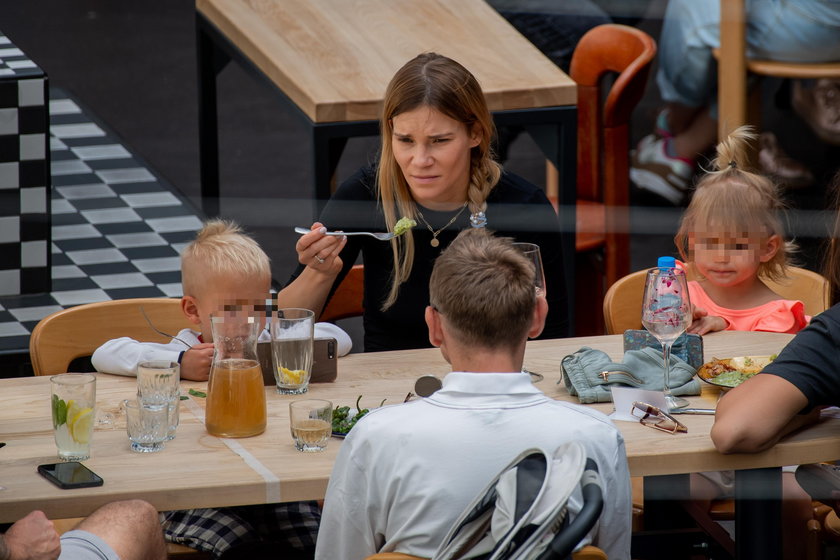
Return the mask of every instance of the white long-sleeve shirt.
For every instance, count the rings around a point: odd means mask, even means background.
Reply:
[[[582,442],[589,457],[597,462],[602,479],[605,504],[600,520],[589,536],[589,542],[603,549],[611,559],[630,559],[631,516],[631,489],[623,437],[606,416],[584,406],[552,400],[534,387],[526,373],[473,373],[453,372],[444,379],[443,388],[427,399],[373,410],[358,423],[343,442],[329,482],[316,550],[316,560],[333,560],[337,558],[363,558],[378,552],[399,552],[430,559],[462,511],[519,452],[535,446],[550,451],[571,440]],[[580,489],[570,498],[569,507],[572,516],[581,511]]]
[[[141,342],[127,337],[123,337],[111,340],[96,349],[91,358],[92,364],[97,371],[128,376],[136,376],[136,369],[139,362],[158,360],[178,362],[181,354],[192,346],[201,343],[200,333],[191,329],[183,329],[176,335],[182,342],[174,338],[168,343]],[[350,352],[352,345],[351,339],[347,333],[332,323],[315,323],[315,338],[327,337],[335,338],[338,343],[338,355],[342,356]],[[266,342],[272,340],[269,331],[265,328],[260,334],[258,342]]]

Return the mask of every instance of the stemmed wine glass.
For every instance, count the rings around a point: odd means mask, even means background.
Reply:
[[[534,265],[535,273],[534,283],[537,297],[546,297],[546,285],[544,272],[540,250],[538,244],[517,242],[512,245],[518,250]]]
[[[691,321],[690,303],[685,272],[677,268],[661,266],[647,271],[642,312],[642,323],[646,329],[658,339],[663,348],[664,362],[664,393],[669,409],[681,408],[689,404],[687,400],[672,395],[669,383],[670,352],[673,342],[683,334]]]
[[[517,242],[512,244],[519,251],[534,265],[535,272],[534,283],[536,296],[545,298],[547,294],[545,278],[539,245],[531,243]],[[527,370],[523,363],[522,370],[523,373],[528,373],[532,376],[532,381],[539,381],[543,379],[544,375]]]

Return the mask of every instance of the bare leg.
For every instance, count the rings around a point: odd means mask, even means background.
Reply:
[[[701,154],[714,144],[717,137],[717,120],[712,118],[709,114],[708,110],[703,110],[692,120],[684,130],[676,135],[674,139],[674,147],[678,157],[693,161]]]
[[[167,557],[165,545],[157,511],[150,503],[140,500],[127,500],[106,504],[82,521],[77,528],[95,534],[107,542],[122,560],[163,560]]]
[[[677,135],[685,131],[695,118],[704,107],[691,107],[676,103],[669,103],[667,106],[667,124],[672,134]]]

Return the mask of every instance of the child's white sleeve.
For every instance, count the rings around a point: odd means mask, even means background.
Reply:
[[[108,341],[97,349],[91,357],[92,364],[96,370],[100,372],[131,376],[135,376],[137,365],[142,361],[161,360],[178,362],[182,352],[190,348],[178,341],[165,344],[139,342],[126,336]],[[198,340],[191,330],[185,329],[179,333],[178,337],[190,343],[198,343]]]
[[[348,333],[333,323],[323,322],[319,322],[314,325],[314,334],[315,338],[335,338],[338,346],[338,356],[343,356],[349,353],[352,348],[352,340]]]

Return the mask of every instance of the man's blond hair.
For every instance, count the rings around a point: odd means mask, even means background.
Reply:
[[[495,237],[484,229],[469,229],[461,232],[445,251],[436,260],[430,280],[430,305],[443,316],[457,338],[464,344],[484,348],[499,347],[515,347],[525,340],[532,321],[536,298],[534,282],[534,266],[512,244],[512,239]]]
[[[208,220],[204,225],[195,238],[183,251],[181,257],[182,286],[184,295],[197,296],[207,284],[221,278],[270,279],[270,271],[269,258],[255,240],[243,232],[235,222],[223,220]]]

